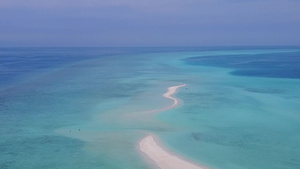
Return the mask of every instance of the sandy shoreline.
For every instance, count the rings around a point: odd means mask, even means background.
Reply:
[[[186,84],[183,84],[181,85],[169,87],[167,92],[163,94],[163,97],[173,100],[173,104],[170,106],[166,108],[169,109],[170,109],[175,107],[179,105],[180,102],[178,101],[180,100],[172,96],[178,91],[178,90],[181,86],[182,87],[186,86]]]
[[[139,143],[139,150],[145,154],[148,158],[155,162],[156,165],[161,169],[207,169],[209,168],[199,165],[197,165],[193,163],[183,159],[176,155],[172,153],[170,153],[164,148],[160,145],[153,134],[149,134],[149,135],[141,139]],[[163,94],[163,97],[173,100],[173,104],[172,105],[165,108],[156,110],[148,111],[149,112],[158,112],[168,110],[175,107],[179,105],[179,99],[178,99],[172,96],[177,92],[177,90],[181,87],[187,86],[185,85],[187,84],[183,84],[181,85],[169,87],[167,92]]]
[[[198,165],[181,158],[173,153],[171,153],[162,146],[159,143],[153,135],[152,134],[143,138],[139,143],[139,148],[141,152],[142,152],[153,161],[154,161],[157,166],[161,169],[208,169],[208,168]]]
[[[186,86],[186,84],[184,84],[176,86],[168,87],[168,91],[162,95],[164,96],[162,97],[166,97],[165,98],[173,100],[173,104],[169,106],[159,109],[151,110],[140,112],[138,113],[155,113],[165,111],[173,108],[179,105],[180,102],[179,99],[178,99],[172,96],[178,91],[178,90],[181,86],[182,87]]]

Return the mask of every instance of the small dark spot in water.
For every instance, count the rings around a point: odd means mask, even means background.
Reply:
[[[200,139],[200,133],[193,133],[191,134],[193,138],[197,141],[201,140]]]

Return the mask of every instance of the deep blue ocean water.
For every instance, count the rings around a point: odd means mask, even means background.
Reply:
[[[43,168],[101,168],[105,169],[134,168],[138,169],[151,168],[136,151],[136,144],[145,134],[151,132],[159,135],[166,146],[173,151],[195,161],[214,168],[244,169],[248,168],[277,169],[286,168],[295,169],[300,167],[300,151],[298,143],[300,142],[300,97],[299,62],[300,47],[205,47],[175,47],[173,48],[0,48],[0,169]],[[167,87],[177,85],[183,83],[187,83],[187,89],[181,89],[176,96],[183,101],[180,107],[154,115],[142,115],[137,112],[164,107],[171,102],[161,97]]]
[[[247,76],[267,77],[280,78],[295,78],[300,79],[300,52],[284,52],[260,54],[247,54],[225,55],[208,56],[192,57],[184,60],[189,64],[196,65],[209,66],[224,67],[233,69],[234,70],[230,73],[234,75]]]

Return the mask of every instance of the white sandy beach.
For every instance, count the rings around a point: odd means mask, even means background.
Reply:
[[[179,157],[179,156],[169,152],[159,144],[158,143],[154,137],[156,137],[152,134],[149,134],[149,135],[143,138],[139,143],[139,147],[140,151],[144,153],[147,157],[154,161],[157,166],[162,169],[208,169],[208,168],[198,165],[192,163]],[[172,96],[177,92],[177,90],[181,87],[187,86],[185,85],[187,84],[183,84],[181,85],[169,87],[167,92],[163,94],[163,97],[173,100],[173,104],[172,105],[162,109],[150,111],[148,112],[158,112],[167,110],[175,107],[179,105],[179,99],[178,99]]]
[[[166,108],[169,109],[170,109],[175,107],[179,105],[179,103],[180,103],[178,99],[172,96],[177,92],[177,90],[181,87],[187,86],[185,85],[187,84],[183,84],[181,85],[169,87],[167,92],[163,94],[163,97],[173,100],[173,104],[170,106]]]
[[[178,99],[172,96],[177,92],[177,90],[181,87],[187,86],[185,85],[187,84],[184,84],[176,86],[168,87],[168,91],[162,95],[164,96],[162,97],[166,97],[165,98],[173,100],[173,104],[169,106],[159,109],[145,111],[143,112],[139,112],[139,114],[142,113],[155,113],[165,111],[173,108],[179,105],[180,102],[179,99]]]
[[[141,151],[147,155],[150,159],[154,161],[157,166],[162,169],[206,169],[208,168],[197,165],[185,160],[174,154],[169,152],[162,147],[155,139],[152,135],[149,135],[142,139],[139,143],[139,147]]]

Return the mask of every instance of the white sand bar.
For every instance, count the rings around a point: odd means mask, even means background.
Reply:
[[[207,169],[209,168],[203,166],[194,164],[177,156],[174,154],[167,151],[161,146],[159,145],[155,139],[154,140],[153,134],[150,134],[150,135],[143,138],[139,143],[139,147],[140,151],[147,155],[160,169]],[[173,100],[173,104],[172,105],[158,110],[153,110],[147,112],[151,113],[165,111],[173,108],[179,105],[179,99],[178,99],[172,96],[177,92],[178,88],[186,86],[186,83],[181,85],[169,87],[167,92],[163,94],[163,97]]]
[[[173,93],[174,94],[177,92],[178,88],[186,86],[186,84],[183,84],[181,85],[169,87],[167,92],[163,94],[163,97],[170,99],[174,101],[172,105],[169,107],[167,108],[169,109],[173,108],[179,105],[179,100],[177,98],[173,97]]]
[[[142,139],[139,143],[139,147],[142,152],[146,154],[149,158],[153,160],[158,167],[162,169],[208,169],[205,167],[203,167],[199,165],[196,165],[190,162],[184,160],[175,155],[170,153],[165,150],[156,142],[154,138],[150,135]]]
[[[165,111],[173,108],[179,105],[180,102],[179,99],[178,99],[172,96],[177,92],[177,90],[181,87],[187,86],[185,85],[187,84],[183,84],[181,85],[169,87],[167,92],[163,94],[163,98],[164,96],[165,98],[173,100],[173,104],[169,106],[159,109],[152,110],[146,111],[144,112],[149,113],[155,113]]]

